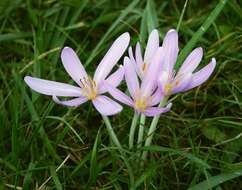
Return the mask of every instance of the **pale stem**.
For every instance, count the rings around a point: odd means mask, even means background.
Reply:
[[[146,116],[143,114],[142,113],[140,120],[139,131],[138,136],[138,140],[137,142],[139,149],[142,145],[144,133],[144,128]]]
[[[122,151],[122,147],[113,129],[108,117],[103,115],[102,116],[102,117],[105,123],[107,130],[112,141],[115,145],[116,146],[118,147],[120,151]]]
[[[134,115],[132,121],[132,122],[129,135],[129,147],[130,149],[133,148],[134,141],[134,137],[135,131],[137,125],[137,121],[139,117],[139,112],[138,114],[135,110]]]
[[[153,136],[157,126],[159,119],[161,115],[161,114],[154,116],[152,120],[152,122],[149,128],[146,140],[145,141],[145,147],[148,146],[150,146],[152,142]],[[164,107],[166,104],[169,97],[167,96],[163,98],[159,105],[159,107]],[[147,151],[144,151],[142,155],[142,160],[145,161],[147,157]]]

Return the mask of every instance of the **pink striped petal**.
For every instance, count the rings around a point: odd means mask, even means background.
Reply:
[[[59,100],[58,97],[54,96],[52,98],[54,102],[57,102],[55,103],[67,106],[71,106],[75,107],[80,105],[86,102],[87,101],[89,100],[85,97],[81,97],[75,98],[71,100],[63,101]]]
[[[119,101],[120,102],[121,102],[129,106],[133,107],[134,103],[132,99],[124,93],[118,89],[108,84],[106,84],[108,91],[112,97]]]
[[[172,103],[170,103],[164,108],[154,107],[150,107],[146,109],[147,110],[143,113],[147,116],[151,116],[150,117],[162,114],[163,113],[167,112],[171,109]]]
[[[88,78],[87,74],[84,67],[83,66],[80,61],[78,57],[72,48],[68,47],[66,47],[62,50],[61,55],[62,62],[64,67],[67,72],[76,83],[80,86],[81,86],[81,84],[80,80],[84,78]]]
[[[164,49],[164,57],[163,70],[167,70],[169,72],[167,73],[172,73],[174,65],[175,65],[177,58],[179,49],[178,46],[178,34],[176,30],[172,29],[168,31],[164,39],[162,46]]]
[[[144,63],[149,64],[151,61],[156,52],[157,48],[158,50],[159,44],[159,37],[158,30],[154,29],[150,34],[148,40],[146,48],[144,55]]]
[[[195,70],[201,61],[202,59],[203,54],[203,50],[200,46],[199,48],[194,49],[189,55],[184,62],[179,70],[178,75],[180,74],[191,73]]]
[[[192,75],[191,81],[187,87],[182,91],[185,91],[191,89],[200,85],[206,81],[210,76],[214,70],[216,65],[216,61],[215,58],[212,58],[211,62],[203,68],[197,72]]]
[[[122,106],[108,97],[107,96],[99,95],[101,96],[97,96],[93,101],[92,99],[93,104],[98,111],[103,115],[107,116],[110,115],[114,115],[122,111]]]
[[[52,81],[42,79],[28,76],[25,76],[24,80],[31,89],[42,94],[54,96],[62,96],[73,97],[77,97],[82,96],[82,89],[78,87],[73,86],[68,84]]]
[[[126,32],[117,38],[112,45],[104,57],[101,61],[96,70],[94,76],[94,82],[95,80],[97,84],[106,78],[107,76],[111,71],[114,66],[119,60],[124,53],[126,49],[128,46],[130,39],[129,33]]]
[[[137,76],[137,75],[133,66],[131,63],[129,58],[127,57],[125,57],[124,60],[125,75],[125,79],[127,84],[127,86],[131,96],[134,98],[137,96],[137,92],[139,91],[139,82]]]

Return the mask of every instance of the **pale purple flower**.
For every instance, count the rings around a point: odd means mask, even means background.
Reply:
[[[164,38],[162,46],[164,50],[164,59],[162,63],[161,72],[159,75],[158,85],[164,95],[169,95],[174,94],[179,92],[183,92],[198,86],[205,82],[209,77],[212,73],[215,68],[216,64],[215,58],[212,58],[211,62],[199,71],[195,72],[194,71],[199,64],[201,60],[203,55],[203,51],[201,47],[194,49],[188,56],[176,74],[174,68],[177,58],[179,49],[178,46],[178,34],[176,30],[170,29]]]
[[[162,60],[163,54],[162,47],[160,47],[155,54],[151,64],[146,72],[143,79],[140,85],[134,66],[131,62],[131,60],[127,57],[124,58],[125,79],[131,97],[130,97],[118,89],[109,84],[107,86],[109,92],[114,98],[127,105],[134,108],[138,113],[142,113],[148,116],[152,116],[160,114],[166,112],[170,110],[172,104],[170,102],[165,108],[153,107],[160,102],[163,97],[159,90],[156,90],[157,81],[157,77],[161,60]]]
[[[129,47],[129,57],[132,64],[133,64],[140,79],[143,79],[145,74],[148,69],[149,66],[152,62],[152,60],[156,52],[159,47],[159,35],[157,30],[155,28],[150,34],[148,40],[146,48],[144,53],[144,57],[142,56],[141,49],[139,42],[136,44],[135,53],[133,53],[133,51],[131,47]]]
[[[25,82],[35,91],[47,95],[52,96],[54,101],[59,104],[70,106],[78,106],[89,100],[91,100],[95,108],[103,115],[114,115],[122,110],[122,106],[108,97],[102,94],[108,91],[105,87],[104,81],[115,87],[119,85],[123,78],[124,74],[124,68],[120,67],[118,70],[108,77],[107,77],[115,65],[121,57],[125,51],[130,41],[130,37],[128,33],[124,33],[116,39],[98,66],[95,72],[93,79],[87,74],[77,55],[71,48],[67,47],[64,48],[61,53],[61,57],[64,68],[71,77],[80,87],[73,86],[71,85],[53,81],[45,80],[28,76],[24,78]],[[75,98],[70,100],[64,101],[59,100],[58,96],[75,97]]]

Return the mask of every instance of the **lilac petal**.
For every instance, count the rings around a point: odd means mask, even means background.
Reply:
[[[62,50],[61,55],[62,62],[64,67],[67,72],[78,85],[81,86],[81,84],[80,80],[84,78],[88,78],[87,74],[84,67],[83,66],[80,61],[78,57],[72,48],[68,47],[66,47]]]
[[[142,82],[141,87],[142,96],[146,96],[147,97],[151,95],[157,84],[157,80],[161,64],[162,64],[162,60],[164,56],[163,48],[161,47],[159,47],[155,54],[154,58],[152,60],[152,64],[150,64]]]
[[[107,76],[111,71],[114,66],[119,60],[125,51],[128,46],[130,39],[129,32],[128,34],[127,32],[123,34],[116,39],[98,66],[94,75],[94,82],[95,80],[97,84],[106,78]]]
[[[129,53],[129,56],[130,60],[134,67],[139,77],[141,78],[143,74],[142,73],[142,62],[141,64],[135,60],[132,49],[130,46],[128,53]]]
[[[24,80],[30,88],[37,92],[47,95],[56,96],[62,96],[73,97],[77,97],[82,96],[82,89],[71,85],[53,81],[46,80],[38,78],[27,76],[25,76]]]
[[[120,86],[119,85],[123,79],[124,77],[124,67],[121,65],[116,71],[105,80],[103,82],[102,81],[98,87],[98,93],[101,94],[107,92],[107,88],[106,90],[105,85],[102,84],[104,83],[108,83],[114,87]]]
[[[136,45],[135,54],[135,58],[138,65],[141,66],[144,62],[142,56],[141,47],[139,42],[137,42]]]
[[[54,102],[57,102],[55,103],[67,106],[73,106],[75,107],[80,105],[86,102],[87,101],[89,100],[85,97],[80,97],[72,99],[73,100],[63,101],[59,100],[56,96],[53,96],[52,98]]]
[[[134,104],[132,99],[124,93],[118,89],[108,84],[106,84],[108,91],[112,97],[121,102],[129,106],[133,107]]]
[[[169,75],[167,71],[162,71],[159,75],[158,82],[158,86],[160,90],[161,90],[164,95],[165,93],[165,87],[166,85],[169,81]]]
[[[133,66],[131,63],[129,58],[127,57],[125,57],[124,60],[125,75],[125,79],[127,84],[127,86],[131,96],[134,98],[137,96],[137,92],[139,91],[139,82],[137,76],[137,75]]]
[[[101,96],[98,96],[93,100],[92,101],[95,107],[102,115],[107,115],[105,116],[112,115],[116,114],[120,112],[121,112],[122,108],[122,106],[116,102],[109,98],[110,97],[99,95]]]
[[[172,90],[172,94],[179,93],[177,92],[181,92],[189,85],[190,81],[191,83],[192,73],[188,73],[186,74],[185,74],[181,77],[176,77],[178,78],[174,80],[173,85],[174,85]]]
[[[153,106],[159,104],[161,100],[162,100],[164,96],[161,89],[158,87],[154,94],[151,96],[151,101],[149,105],[149,106]]]
[[[164,39],[162,46],[164,49],[164,57],[163,70],[167,70],[170,74],[173,70],[173,68],[176,62],[178,54],[179,49],[178,46],[178,34],[176,30],[172,29],[168,31]]]
[[[151,107],[147,108],[145,112],[143,113],[147,116],[152,116],[150,117],[157,115],[167,112],[171,109],[172,103],[169,103],[165,108],[153,107]]]
[[[148,40],[146,48],[144,55],[144,63],[148,64],[150,63],[152,59],[155,54],[155,53],[159,46],[159,35],[157,30],[155,28],[150,34]]]
[[[199,64],[202,58],[203,54],[203,50],[200,46],[199,48],[194,49],[189,55],[184,62],[179,70],[178,75],[181,74],[187,73],[190,72],[192,73],[197,67]]]
[[[200,85],[206,81],[210,76],[214,70],[216,65],[216,61],[215,58],[212,58],[211,62],[203,68],[197,72],[192,75],[191,81],[187,87],[182,91],[185,91],[191,89]]]

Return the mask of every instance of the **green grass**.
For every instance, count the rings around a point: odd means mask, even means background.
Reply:
[[[152,0],[142,1],[135,0],[131,1],[104,0],[98,1],[78,0],[46,1],[1,0],[0,5],[0,147],[0,189],[65,189],[140,189],[163,190],[180,189],[199,190],[210,189],[221,190],[242,189],[241,175],[242,163],[242,73],[242,7],[237,0],[229,0],[224,7],[223,1],[216,1],[188,0],[185,7],[185,1],[172,0],[156,1]],[[66,82],[71,82],[60,61],[60,49],[67,45],[75,49],[89,73],[93,73],[96,67],[114,39],[123,32],[128,31],[132,37],[132,46],[139,40],[144,48],[149,32],[156,27],[160,32],[160,39],[171,28],[179,28],[179,45],[181,53],[178,66],[192,48],[202,45],[205,53],[201,66],[207,64],[212,57],[216,57],[217,63],[216,70],[208,82],[198,88],[173,97],[173,107],[171,111],[160,118],[153,140],[154,146],[142,148],[150,153],[143,169],[138,165],[139,155],[135,153],[136,149],[128,150],[128,136],[133,114],[131,109],[126,107],[122,113],[110,118],[114,129],[124,149],[122,153],[110,140],[102,118],[94,109],[91,104],[87,103],[75,109],[61,106],[54,103],[51,98],[33,92],[24,84],[23,77],[28,75]],[[147,133],[151,119],[146,119],[145,132]]]

